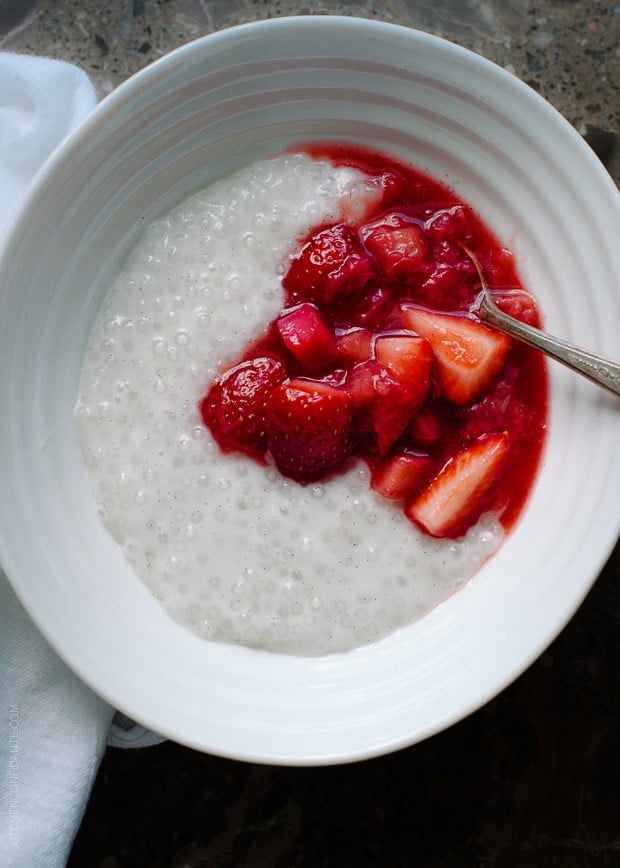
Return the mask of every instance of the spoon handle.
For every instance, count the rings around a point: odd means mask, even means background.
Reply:
[[[615,394],[620,396],[620,364],[607,358],[579,348],[561,339],[553,337],[504,313],[487,300],[483,295],[478,314],[486,323],[535,348]]]

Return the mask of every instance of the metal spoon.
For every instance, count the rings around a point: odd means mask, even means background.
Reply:
[[[539,350],[615,394],[620,396],[620,363],[579,348],[563,340],[549,335],[541,330],[522,322],[500,310],[494,302],[479,261],[474,253],[464,245],[460,245],[473,263],[477,271],[482,289],[474,312],[487,324]]]

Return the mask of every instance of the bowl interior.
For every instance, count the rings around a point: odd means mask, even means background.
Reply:
[[[609,177],[575,131],[529,88],[501,69],[445,41],[404,28],[348,18],[300,17],[242,26],[198,40],[155,63],[107,97],[43,168],[10,234],[0,264],[0,398],[6,416],[0,434],[0,461],[5,469],[0,502],[0,559],[20,598],[45,636],[76,672],[114,706],[162,734],[202,750],[242,759],[300,764],[337,762],[375,755],[419,740],[472,712],[516,677],[558,633],[586,594],[618,536],[620,468],[613,458],[620,431],[620,414],[613,398],[557,366],[550,367],[549,438],[536,486],[520,522],[499,552],[468,585],[421,621],[370,647],[320,658],[296,658],[201,642],[171,621],[139,583],[99,521],[89,493],[73,423],[73,410],[87,338],[111,279],[146,222],[196,190],[254,160],[310,140],[348,140],[384,150],[432,173],[473,205],[501,239],[516,252],[523,279],[539,299],[549,331],[614,356],[619,312],[620,249],[612,232],[620,220],[619,196]]]

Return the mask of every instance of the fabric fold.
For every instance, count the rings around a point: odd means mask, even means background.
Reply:
[[[119,715],[112,727],[114,710],[74,675],[43,638],[19,602],[4,574],[0,571],[0,695],[2,699],[3,728],[0,743],[0,865],[4,868],[60,868],[65,865],[78,829],[108,740],[116,746],[133,747],[155,744],[163,739]],[[0,52],[0,243],[11,218],[19,207],[31,181],[51,153],[96,105],[97,97],[91,81],[83,71],[63,61]]]

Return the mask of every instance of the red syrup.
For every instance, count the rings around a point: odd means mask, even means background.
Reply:
[[[370,467],[372,488],[389,499],[426,533],[440,537],[460,537],[485,511],[495,511],[506,531],[514,525],[533,486],[545,438],[548,386],[544,359],[539,353],[486,328],[476,319],[475,308],[480,289],[476,270],[463,249],[464,243],[475,253],[501,308],[536,326],[541,320],[534,298],[521,287],[512,256],[468,205],[438,181],[385,155],[349,145],[315,144],[303,149],[309,156],[360,170],[379,186],[381,198],[362,222],[319,225],[299,241],[299,250],[283,280],[285,307],[264,334],[255,336],[239,359],[225,370],[200,402],[201,416],[221,449],[274,465],[285,475],[303,485],[348,470],[353,459],[362,458]]]

